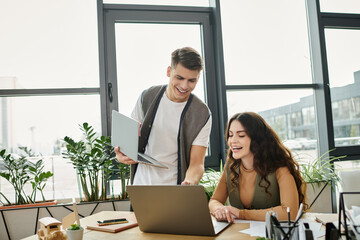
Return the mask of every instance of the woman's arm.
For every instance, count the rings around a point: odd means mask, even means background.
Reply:
[[[224,206],[225,203],[228,196],[228,194],[226,182],[226,175],[225,170],[224,170],[216,188],[209,202],[209,208],[211,213],[213,213],[216,209],[216,208]]]
[[[228,193],[226,181],[226,175],[225,171],[224,171],[214,192],[214,193],[209,202],[209,207],[210,211],[215,218],[219,221],[224,221],[233,222],[234,220],[234,215],[237,219],[239,214],[239,209],[236,208],[231,206],[225,206],[225,203],[227,199],[228,195]]]
[[[281,167],[276,172],[276,177],[278,182],[280,194],[280,199],[281,205],[266,209],[257,210],[253,210],[243,209],[239,210],[239,218],[242,219],[261,221],[265,221],[266,212],[271,210],[277,213],[279,220],[287,220],[287,207],[290,207],[290,216],[293,221],[296,216],[298,210],[299,204],[299,200],[298,193],[294,178],[289,171],[287,167]]]

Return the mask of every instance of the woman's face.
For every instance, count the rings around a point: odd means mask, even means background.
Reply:
[[[233,158],[236,159],[241,159],[245,160],[248,158],[253,158],[253,154],[250,150],[251,139],[250,138],[247,134],[245,129],[242,125],[238,120],[233,120],[231,123],[229,130],[228,143],[229,146],[232,152]]]

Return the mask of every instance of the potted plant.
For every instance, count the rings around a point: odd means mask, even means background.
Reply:
[[[106,200],[109,189],[109,180],[115,173],[120,174],[123,187],[119,196],[120,199],[127,198],[127,195],[125,191],[125,187],[128,177],[129,179],[130,166],[121,163],[117,164],[115,162],[115,157],[114,148],[111,144],[110,138],[103,136],[97,137],[97,134],[92,126],[85,122],[81,125],[79,125],[84,136],[84,140],[76,141],[65,135],[64,140],[66,144],[66,151],[62,154],[70,160],[77,172],[78,178],[86,201],[93,201]],[[112,197],[114,198],[114,192],[112,192]]]
[[[207,198],[208,202],[209,201],[213,194],[221,177],[223,171],[223,167],[222,160],[220,162],[220,171],[215,171],[214,169],[210,168],[207,170],[205,172],[203,176],[200,181],[200,184],[204,186],[205,191]]]
[[[7,154],[5,149],[0,150],[0,159],[5,170],[0,172],[0,176],[7,180],[13,187],[15,194],[15,198],[13,203],[2,193],[0,191],[0,195],[5,199],[4,202],[0,200],[0,203],[7,206],[14,205],[35,204],[37,197],[37,193],[39,190],[43,202],[46,202],[43,192],[46,185],[48,179],[53,176],[53,173],[49,171],[44,171],[44,163],[42,157],[34,163],[28,160],[31,158],[35,158],[39,157],[34,154],[31,149],[29,149],[26,147],[18,147],[21,152],[19,156],[13,156],[16,154]],[[32,189],[30,194],[25,192],[25,186],[31,183]],[[49,203],[54,205],[56,203]]]
[[[334,168],[334,162],[346,157],[347,156],[331,156],[330,154],[331,150],[318,157],[313,160],[306,163],[299,163],[301,173],[304,179],[307,184],[307,194],[309,203],[309,207],[312,211],[321,212],[332,212],[331,203],[331,190],[335,191],[335,187],[339,183],[340,179],[336,172]],[[328,204],[323,204],[327,202]]]
[[[68,228],[66,230],[68,240],[82,240],[83,238],[83,236],[84,228],[77,224],[73,224]]]

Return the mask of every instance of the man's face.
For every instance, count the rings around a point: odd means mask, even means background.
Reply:
[[[166,94],[169,99],[174,102],[183,102],[187,101],[191,93],[194,89],[198,81],[200,75],[200,71],[196,70],[191,70],[186,68],[180,63],[174,68],[168,67],[167,71],[167,75],[169,78],[169,82],[168,87],[166,91]]]

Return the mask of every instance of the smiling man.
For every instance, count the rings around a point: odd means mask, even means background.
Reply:
[[[203,65],[203,61],[199,53],[195,50],[189,47],[185,47],[174,51],[171,55],[171,65],[167,69],[167,74],[169,81],[168,85],[154,86],[145,90],[140,96],[132,113],[132,117],[141,122],[141,132],[139,140],[139,152],[144,152],[156,159],[168,167],[169,169],[159,168],[143,164],[139,164],[120,152],[118,147],[115,148],[116,156],[118,161],[127,164],[131,164],[131,183],[134,185],[175,185],[177,184],[188,185],[198,184],[204,172],[204,161],[210,133],[212,120],[210,111],[206,104],[194,95],[192,93],[198,82]]]

